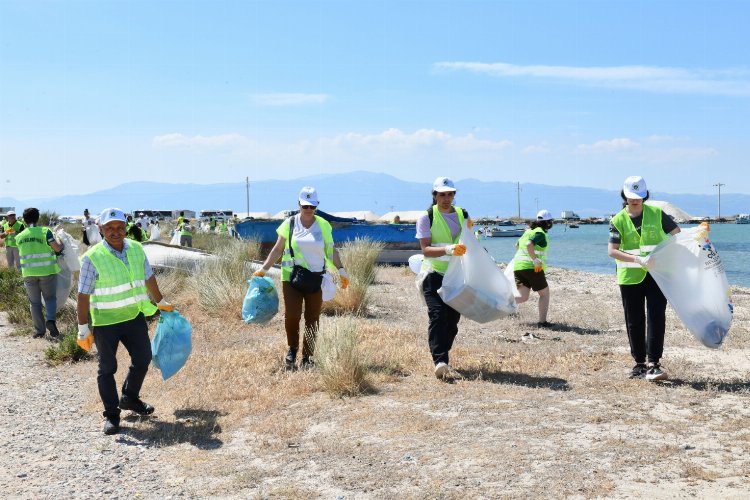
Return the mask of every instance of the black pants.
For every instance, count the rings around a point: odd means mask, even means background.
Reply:
[[[437,291],[442,286],[443,276],[435,271],[427,275],[423,283],[423,290],[428,309],[429,324],[428,329],[428,342],[434,363],[449,362],[449,353],[458,331],[458,323],[460,319],[460,313],[443,302]]]
[[[634,285],[620,285],[626,325],[630,346],[631,354],[636,363],[645,363],[648,356],[648,362],[659,362],[663,353],[665,330],[665,313],[667,300],[650,274],[647,274],[645,278],[641,283]]]
[[[98,351],[99,365],[97,378],[99,394],[104,406],[104,416],[111,417],[119,417],[120,413],[118,395],[115,378],[115,374],[117,370],[117,350],[120,343],[126,348],[131,358],[131,363],[122,388],[122,394],[132,398],[139,398],[141,388],[149,367],[152,357],[150,340],[148,334],[148,327],[143,314],[139,314],[136,318],[122,323],[104,326],[98,326],[94,328],[94,340]]]

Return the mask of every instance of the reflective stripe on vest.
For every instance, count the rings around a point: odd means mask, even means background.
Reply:
[[[119,259],[104,245],[97,245],[91,248],[86,254],[94,266],[97,272],[97,278],[94,287],[94,291],[90,298],[92,322],[94,326],[101,326],[121,323],[132,319],[142,312],[146,316],[154,315],[156,308],[149,299],[145,281],[145,255],[141,245],[137,242],[128,239],[125,253],[128,263],[128,267]]]
[[[59,273],[60,271],[55,254],[46,239],[49,228],[36,226],[27,228],[16,237],[16,242],[18,246],[22,277],[47,276]]]
[[[546,236],[546,232],[540,227],[533,229],[527,229],[517,242],[518,248],[514,258],[514,270],[521,270],[534,269],[533,259],[530,256],[527,249],[527,244],[536,234],[540,233]],[[534,247],[535,255],[543,262],[543,270],[547,271],[547,254],[549,247],[549,240],[547,237],[547,247],[541,247],[535,244]]]
[[[430,228],[431,236],[431,241],[430,246],[439,247],[444,247],[451,244],[455,244],[459,241],[464,222],[463,209],[457,205],[453,207],[457,216],[460,229],[456,237],[452,238],[449,226],[443,217],[437,205],[432,206],[433,216],[432,224]],[[432,269],[441,274],[445,274],[450,260],[451,256],[444,255],[440,257],[434,257],[424,258],[423,262],[423,266],[432,266]]]
[[[282,281],[289,281],[291,275],[292,269],[295,264],[309,269],[309,266],[292,233],[292,239],[291,244],[294,251],[294,260],[289,249],[289,229],[291,221],[291,217],[284,221],[278,229],[277,233],[286,239],[285,245],[281,263],[281,277]],[[326,266],[335,267],[332,261],[333,251],[333,246],[332,229],[329,222],[319,216],[315,215],[315,219],[318,223],[323,236],[325,265],[324,263],[324,272]]]
[[[620,250],[630,255],[638,256],[647,256],[662,241],[668,237],[662,228],[662,212],[660,208],[644,204],[641,229],[641,234],[638,233],[626,209],[622,210],[615,215],[611,222],[621,236]],[[645,278],[647,271],[638,264],[633,262],[624,262],[616,259],[618,284],[628,285],[641,283]]]

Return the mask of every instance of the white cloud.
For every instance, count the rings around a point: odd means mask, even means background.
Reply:
[[[548,79],[564,82],[611,88],[618,88],[662,93],[702,94],[750,97],[750,71],[743,69],[707,70],[667,67],[636,66],[588,67],[537,65],[524,66],[504,63],[458,62],[441,62],[433,64],[435,69],[446,71],[466,71],[484,74],[500,78],[523,78]]]
[[[524,148],[522,151],[525,154],[544,154],[550,152],[550,148],[546,146],[542,145],[532,145]]]
[[[599,140],[592,144],[581,144],[576,147],[577,151],[583,153],[596,152],[604,152],[606,153],[632,150],[640,146],[638,143],[628,138],[616,138],[608,140]]]
[[[251,96],[253,103],[263,106],[296,106],[325,103],[330,97],[326,94],[287,93],[268,93],[264,94],[255,94]]]

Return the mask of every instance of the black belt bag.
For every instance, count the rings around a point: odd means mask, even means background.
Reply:
[[[320,291],[324,272],[314,272],[302,266],[294,264],[292,270],[290,278],[290,285],[294,288],[303,293],[314,293]],[[294,259],[294,252],[291,244],[292,234],[295,216],[290,217],[290,225],[288,243],[292,262]]]

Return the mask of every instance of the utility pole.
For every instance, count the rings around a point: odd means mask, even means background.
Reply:
[[[721,219],[721,205],[720,201],[721,195],[721,187],[726,185],[720,182],[712,185],[715,187],[718,187],[718,214],[717,221]]]
[[[538,198],[535,198],[536,211],[537,213],[539,212],[538,203]]]
[[[250,206],[250,202],[249,185],[249,177],[250,176],[246,177],[246,196],[247,208],[247,212],[246,216],[250,217],[249,216],[250,210],[249,211]]]
[[[521,211],[520,196],[521,190],[520,186],[520,182],[517,182],[517,203],[518,217],[520,220],[521,216]]]

